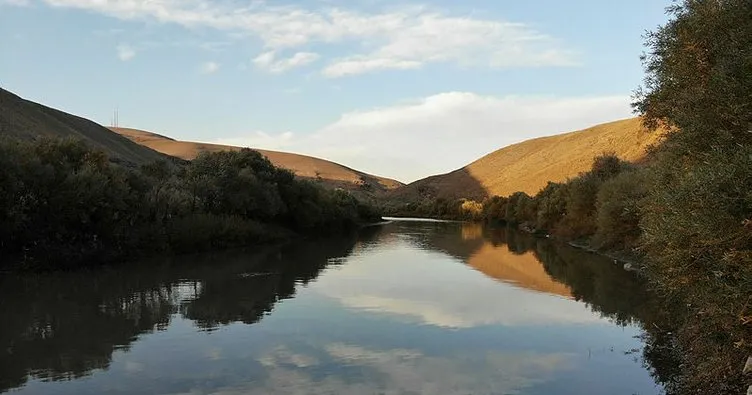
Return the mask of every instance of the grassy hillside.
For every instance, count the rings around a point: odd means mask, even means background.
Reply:
[[[6,90],[0,89],[0,135],[25,140],[34,140],[41,136],[54,137],[71,137],[84,140],[93,147],[106,151],[113,160],[133,164],[140,164],[166,158],[165,156],[147,147],[136,144],[129,140],[92,121],[26,100]]]
[[[423,197],[470,198],[478,200],[492,195],[507,196],[519,190],[534,195],[550,181],[559,182],[590,169],[594,157],[606,152],[612,152],[625,161],[641,161],[645,156],[647,147],[658,141],[660,134],[647,132],[642,126],[639,118],[632,118],[595,126],[587,129],[558,135],[534,139],[500,149],[462,168],[450,173],[431,177],[417,181],[395,191],[391,195],[395,200],[412,201]]]
[[[400,187],[402,184],[397,181],[360,172],[330,161],[303,155],[282,152],[263,150],[256,150],[266,157],[276,166],[292,170],[297,176],[312,179],[317,179],[331,186],[338,186],[348,189],[356,189],[371,192],[383,192]],[[141,130],[126,128],[112,128],[112,130],[132,141],[168,155],[190,160],[195,158],[202,152],[237,151],[242,147],[182,141],[178,141],[165,136]]]

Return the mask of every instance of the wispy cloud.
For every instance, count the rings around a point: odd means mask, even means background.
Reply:
[[[122,61],[128,61],[132,59],[136,56],[136,50],[132,47],[129,45],[125,44],[121,44],[116,48],[117,50],[117,57]]]
[[[219,69],[221,65],[213,61],[209,61],[202,64],[200,70],[201,74],[206,74],[204,75],[212,74],[216,73]]]
[[[483,352],[457,352],[446,346],[441,353],[428,353],[418,349],[392,348],[381,345],[376,347],[349,343],[331,342],[322,344],[311,343],[296,347],[280,346],[267,352],[258,360],[265,370],[263,379],[247,384],[231,384],[212,393],[216,395],[259,394],[370,394],[374,393],[393,394],[417,393],[454,395],[467,394],[519,394],[534,386],[548,382],[557,374],[565,373],[573,368],[574,354],[559,352],[542,353],[490,350]],[[316,374],[319,370],[311,369],[313,363],[320,363],[319,359],[327,360],[331,366],[344,366],[357,370],[359,374],[346,376],[341,369],[330,369],[330,373],[325,375]]]
[[[312,63],[319,59],[319,54],[308,52],[299,52],[288,58],[281,59],[277,60],[275,51],[268,51],[257,56],[252,62],[260,69],[273,73],[282,73],[291,69],[304,66]]]
[[[360,56],[336,61],[328,66],[323,70],[323,74],[328,77],[340,77],[350,75],[362,74],[374,71],[390,69],[395,70],[402,70],[417,69],[423,66],[423,62],[414,60],[403,60],[391,58],[372,58]]]
[[[309,9],[298,6],[272,6],[265,2],[254,2],[242,6],[230,0],[220,0],[209,2],[202,0],[38,0],[55,7],[84,9],[124,20],[146,20],[179,25],[189,28],[206,27],[224,31],[234,37],[250,36],[260,39],[268,52],[296,48],[302,49],[314,43],[318,45],[340,45],[343,51],[321,71],[327,77],[339,77],[388,69],[415,69],[431,63],[448,63],[492,68],[560,66],[570,66],[578,64],[577,54],[553,38],[525,24],[506,21],[453,15],[426,7],[405,7],[387,12],[372,13],[336,8]],[[314,61],[319,56],[305,51],[299,51],[290,58],[269,64],[270,71],[280,72]]]

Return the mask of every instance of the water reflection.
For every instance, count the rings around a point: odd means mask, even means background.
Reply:
[[[24,393],[222,393],[377,393],[498,394],[659,393],[635,352],[642,347],[636,322],[649,322],[656,314],[641,281],[608,260],[508,230],[455,223],[399,222],[366,229],[358,238],[296,244],[292,246],[156,260],[103,271],[37,276],[6,276],[0,279],[0,392],[15,388]]]
[[[206,330],[216,329],[218,325],[239,321],[248,324],[256,323],[280,300],[293,297],[296,284],[304,284],[313,279],[328,264],[330,258],[345,256],[352,250],[355,240],[336,240],[326,243],[302,243],[293,249],[265,249],[259,252],[237,251],[155,260],[109,270],[63,274],[31,276],[4,275],[0,280],[0,391],[22,386],[30,378],[55,381],[76,379],[89,375],[94,370],[108,368],[115,350],[127,351],[142,335],[166,329],[176,314],[194,321],[197,327]]]

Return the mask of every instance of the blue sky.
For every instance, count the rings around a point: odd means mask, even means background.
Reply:
[[[186,140],[227,143],[309,154],[330,159],[364,171],[408,181],[457,168],[500,147],[530,138],[558,133],[630,116],[629,95],[641,82],[642,33],[666,21],[664,10],[670,0],[638,0],[627,2],[536,0],[529,1],[483,0],[410,2],[379,0],[311,0],[305,1],[207,0],[0,0],[0,86],[29,99],[109,125],[113,108],[120,108],[120,125],[153,131]]]

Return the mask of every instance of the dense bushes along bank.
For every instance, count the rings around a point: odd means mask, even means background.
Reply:
[[[107,261],[141,251],[185,251],[236,246],[276,240],[295,234],[327,234],[349,230],[364,222],[374,221],[381,218],[375,210],[362,204],[345,191],[327,191],[308,182],[296,179],[290,171],[277,168],[257,152],[248,149],[238,152],[205,153],[190,163],[174,164],[163,161],[132,169],[111,163],[105,154],[77,141],[44,139],[34,142],[0,139],[0,252],[4,257],[0,266],[19,262],[29,267],[71,267]]]
[[[385,208],[390,215],[409,215],[475,221],[498,222],[514,225],[531,232],[554,235],[560,238],[572,240],[588,238],[595,246],[629,250],[635,246],[640,235],[639,223],[640,219],[639,204],[646,194],[648,171],[623,161],[612,155],[604,155],[595,159],[592,169],[564,183],[550,183],[535,196],[531,196],[521,191],[506,197],[495,196],[480,202],[464,199],[438,199]]]

